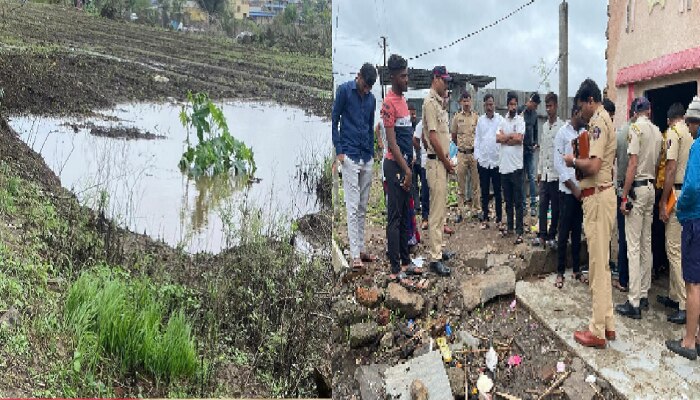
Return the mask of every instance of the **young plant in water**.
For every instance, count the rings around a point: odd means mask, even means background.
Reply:
[[[213,176],[229,172],[232,168],[235,175],[245,174],[252,176],[256,169],[253,151],[241,141],[232,137],[222,110],[213,103],[205,93],[192,94],[188,91],[188,104],[183,107],[180,113],[180,121],[187,130],[187,149],[183,154],[179,164],[180,169],[191,177],[197,177],[202,175]],[[190,129],[195,129],[198,141],[197,145],[193,147],[190,142]]]

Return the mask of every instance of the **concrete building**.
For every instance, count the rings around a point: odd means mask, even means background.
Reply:
[[[700,0],[610,0],[608,7],[609,16],[607,33],[608,45],[606,52],[607,66],[607,96],[615,102],[617,110],[614,126],[619,127],[625,122],[623,116],[635,97],[645,95],[652,104],[653,121],[663,130],[667,128],[666,111],[672,103],[680,101],[687,107],[693,96],[700,94]]]
[[[234,14],[234,19],[238,20],[247,19],[250,14],[250,5],[249,0],[231,0],[231,4],[232,10]]]

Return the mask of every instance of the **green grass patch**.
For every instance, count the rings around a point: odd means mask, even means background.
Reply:
[[[191,327],[182,311],[173,312],[166,318],[168,299],[159,295],[156,287],[146,278],[127,280],[104,268],[96,271],[83,273],[69,289],[66,301],[65,326],[73,335],[75,346],[72,369],[78,374],[85,370],[93,372],[101,358],[110,357],[119,363],[123,372],[141,369],[151,374],[159,381],[169,381],[193,376],[197,370],[197,355]]]

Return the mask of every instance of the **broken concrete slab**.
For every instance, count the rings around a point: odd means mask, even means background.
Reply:
[[[574,371],[562,384],[562,389],[567,396],[571,399],[591,400],[596,394],[595,389],[589,384],[585,380],[587,376],[584,369]]]
[[[425,299],[419,294],[415,293],[411,293],[405,288],[397,283],[393,282],[388,285],[385,304],[389,309],[401,312],[408,318],[414,318],[421,315],[424,307]]]
[[[472,277],[461,285],[464,307],[468,312],[481,305],[498,296],[512,294],[515,290],[515,285],[516,279],[514,271],[508,266],[502,265],[493,268],[484,274]]]
[[[591,306],[590,290],[588,286],[567,280],[563,288],[553,296],[554,274],[545,279],[529,282],[521,281],[516,284],[516,296],[520,304],[531,310],[535,317],[556,334],[579,357],[618,392],[629,399],[655,399],[662,393],[664,398],[693,399],[700,391],[700,363],[677,356],[666,349],[664,340],[682,337],[684,327],[667,323],[665,310],[654,301],[650,302],[650,310],[643,313],[642,320],[633,320],[615,315],[617,340],[609,342],[606,351],[582,347],[573,340],[573,331],[586,328],[590,318]],[[667,292],[666,284],[661,286],[654,284],[649,294],[649,299],[655,299],[657,294]],[[613,290],[613,303],[623,303],[626,299],[623,293]]]
[[[410,399],[410,386],[414,380],[419,379],[424,383],[428,391],[429,399],[449,399],[453,398],[449,380],[439,351],[433,351],[421,356],[413,359],[407,362],[387,369],[385,373],[385,380],[386,394],[393,399]]]
[[[386,364],[373,364],[358,367],[355,371],[354,378],[359,387],[362,400],[384,400],[385,396],[385,388],[383,376],[382,376],[388,367]]]
[[[495,250],[492,246],[488,245],[484,247],[476,250],[468,252],[464,257],[459,257],[464,259],[464,264],[474,269],[478,270],[482,270],[486,269],[487,265],[487,258],[489,254],[494,252]]]
[[[367,323],[360,323],[351,325],[349,330],[350,344],[351,348],[357,348],[372,344],[377,341],[382,332],[382,331],[378,324],[374,322],[369,322]]]

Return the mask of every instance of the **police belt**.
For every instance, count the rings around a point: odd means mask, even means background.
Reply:
[[[435,160],[437,159],[437,155],[435,154],[428,154],[427,157],[428,159]]]
[[[642,187],[646,186],[650,184],[653,185],[655,184],[655,180],[653,179],[645,179],[641,180],[637,180],[632,183],[632,186],[633,188]]]
[[[474,149],[473,148],[471,149],[467,149],[463,150],[461,149],[457,150],[461,153],[466,154],[472,154],[474,153]]]

